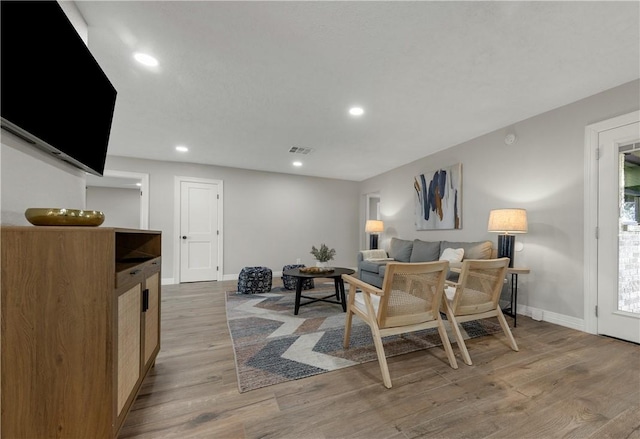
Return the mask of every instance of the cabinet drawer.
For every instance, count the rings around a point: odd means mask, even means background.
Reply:
[[[159,257],[153,259],[137,263],[123,263],[117,264],[117,270],[115,284],[115,288],[119,289],[123,287],[130,287],[138,283],[140,283],[149,275],[160,271],[161,265],[161,258]]]
[[[160,271],[161,267],[161,256],[146,262],[144,265],[144,271],[146,276],[150,276],[149,275]]]
[[[138,264],[116,273],[116,289],[119,289],[123,287],[130,286],[140,283],[144,280],[145,274],[144,267],[145,269],[145,264]]]

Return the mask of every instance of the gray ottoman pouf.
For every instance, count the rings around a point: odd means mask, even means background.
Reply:
[[[272,270],[267,267],[244,267],[239,274],[238,283],[238,293],[243,294],[258,294],[270,292],[272,287]]]
[[[282,279],[284,288],[288,290],[295,290],[297,283],[297,278],[290,276],[282,274]],[[302,288],[303,290],[314,289],[314,280],[310,278],[303,280]],[[292,265],[285,265],[283,268],[283,272],[286,270],[305,267],[305,264],[294,264]]]

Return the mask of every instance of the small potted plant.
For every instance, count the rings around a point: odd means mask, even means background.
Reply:
[[[326,267],[328,261],[333,260],[335,253],[335,249],[330,249],[323,243],[318,250],[314,245],[313,245],[310,253],[314,256],[317,261],[316,266],[321,267]]]

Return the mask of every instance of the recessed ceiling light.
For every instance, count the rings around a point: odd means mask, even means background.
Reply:
[[[176,146],[176,148],[175,149],[180,152],[187,152],[190,150],[185,146]]]
[[[354,116],[360,116],[364,114],[364,112],[363,108],[359,107],[353,107],[349,109],[349,113]]]
[[[147,66],[154,67],[158,65],[158,60],[154,57],[150,55],[138,52],[134,54],[134,58],[140,63]]]
[[[302,162],[298,161],[294,161],[296,162],[293,162],[293,166],[300,167],[302,166]]]

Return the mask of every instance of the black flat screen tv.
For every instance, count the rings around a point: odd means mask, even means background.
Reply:
[[[103,175],[117,92],[69,20],[57,1],[11,1],[1,0],[0,4],[1,36],[0,108],[2,129],[20,137],[26,141],[55,155],[87,172],[97,175]]]

